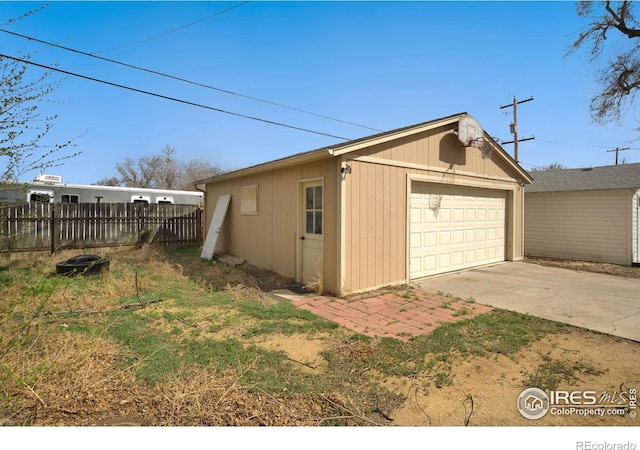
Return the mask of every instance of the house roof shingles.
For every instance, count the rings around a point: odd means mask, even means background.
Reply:
[[[591,190],[630,189],[640,189],[640,163],[618,165],[559,170],[537,171],[530,172],[533,182],[525,187],[525,193],[540,192],[578,191]]]

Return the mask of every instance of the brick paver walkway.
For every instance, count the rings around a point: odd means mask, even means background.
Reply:
[[[467,319],[492,310],[491,307],[464,300],[412,289],[408,289],[373,296],[353,299],[343,299],[331,297],[305,297],[295,298],[291,301],[295,306],[309,311],[328,320],[336,322],[349,329],[368,336],[391,337],[407,341],[414,336],[428,334],[441,324]]]

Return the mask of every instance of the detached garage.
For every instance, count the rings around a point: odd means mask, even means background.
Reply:
[[[407,282],[421,277],[508,260],[522,260],[524,253],[523,231],[524,187],[532,178],[467,114],[459,114],[304,153],[224,174],[198,182],[205,187],[205,217],[208,230],[219,198],[232,198],[219,230],[215,223],[213,232],[220,231],[214,251],[244,258],[248,263],[277,272],[303,283],[317,282],[327,292],[341,295]]]
[[[525,226],[525,253],[529,256],[548,257],[603,262],[625,265],[640,264],[639,252],[640,216],[640,164],[624,164],[580,169],[557,170],[533,172],[534,182],[526,187]]]

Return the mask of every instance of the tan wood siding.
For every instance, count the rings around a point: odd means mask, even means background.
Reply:
[[[239,175],[207,184],[207,223],[219,194],[232,194],[230,212],[224,225],[220,250],[246,258],[248,262],[296,278],[299,264],[297,250],[299,181],[322,177],[324,189],[324,239],[323,243],[324,287],[330,292],[344,294],[408,281],[407,210],[410,180],[506,191],[506,258],[510,260],[521,259],[523,255],[522,230],[523,193],[520,178],[527,175],[513,166],[508,157],[495,151],[490,158],[484,158],[477,148],[461,146],[453,130],[453,123],[446,126],[366,147],[332,158],[276,169],[271,169],[245,176]],[[239,202],[241,186],[258,184],[258,214],[241,216]],[[343,161],[351,166],[351,173],[340,175],[340,165]]]
[[[626,190],[611,190],[609,191],[580,191],[549,193],[527,193],[525,200],[525,254],[529,256],[537,256],[607,262],[621,264],[631,264],[631,194]]]
[[[293,278],[297,277],[298,201],[298,182],[303,179],[322,178],[324,187],[324,227],[323,247],[324,283],[327,290],[332,292],[338,290],[337,243],[337,177],[339,170],[337,161],[333,159],[325,159],[320,161],[220,182],[207,184],[206,207],[207,214],[206,225],[208,227],[218,196],[222,194],[232,194],[231,202],[217,251],[232,254],[246,259],[248,263]],[[258,185],[258,215],[242,215],[240,208],[241,187],[254,184]]]
[[[349,292],[372,288],[404,280],[405,276],[405,248],[406,182],[404,172],[393,167],[355,162],[351,162],[352,172],[345,180],[346,198],[345,282],[344,291]]]
[[[462,146],[450,128],[444,127],[403,138],[395,141],[373,146],[369,149],[357,151],[353,156],[373,156],[394,161],[403,161],[436,169],[447,170],[453,168],[459,173],[472,174],[477,174],[490,178],[513,179],[513,174],[504,159],[493,151],[490,158],[483,158],[482,153],[476,147],[466,147]]]
[[[407,176],[430,177],[435,182],[442,181],[442,173],[432,172],[351,160],[352,173],[347,176],[345,183],[346,195],[345,240],[345,279],[344,292],[355,292],[407,281]],[[522,227],[520,229],[522,206],[522,189],[518,183],[496,183],[489,179],[483,183],[472,177],[455,176],[452,180],[453,184],[461,186],[472,185],[507,191],[506,213],[508,217],[505,243],[506,247],[505,254],[507,260],[517,260],[523,257]]]

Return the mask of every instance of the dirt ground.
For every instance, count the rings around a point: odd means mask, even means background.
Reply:
[[[403,405],[388,414],[395,426],[460,426],[465,425],[488,426],[600,426],[639,426],[639,418],[611,416],[549,415],[537,420],[530,420],[520,415],[516,406],[518,397],[525,387],[525,375],[534,372],[539,365],[549,358],[593,366],[597,374],[580,373],[569,383],[565,381],[556,389],[570,391],[587,390],[610,394],[613,398],[630,389],[640,388],[640,343],[571,327],[571,333],[547,336],[513,357],[501,355],[491,358],[453,356],[452,383],[438,388],[433,384],[425,389],[430,380],[402,378],[384,380],[385,387],[408,398]],[[307,362],[317,370],[322,370],[325,362],[320,353],[335,344],[320,337],[310,338],[306,336],[280,336],[256,343],[268,349],[284,351],[294,360]],[[610,264],[535,258],[529,258],[527,262],[628,277],[640,278],[640,267],[629,267]],[[246,277],[244,283],[266,290],[285,286],[292,281],[273,278],[266,283]],[[209,279],[219,268],[211,267],[211,275],[201,271],[194,275],[201,279]],[[183,260],[185,274],[190,272],[188,260]]]
[[[577,380],[561,383],[557,389],[572,391],[585,390],[596,391],[598,396],[603,392],[610,393],[617,401],[622,391],[640,387],[640,344],[630,341],[572,328],[571,333],[548,336],[513,357],[498,355],[490,358],[480,357],[464,358],[459,355],[453,358],[452,383],[437,389],[433,383],[425,389],[430,380],[415,378],[388,378],[383,383],[385,387],[406,397],[405,403],[387,415],[393,420],[389,425],[402,426],[623,426],[639,426],[640,422],[637,418],[611,416],[547,415],[541,419],[531,420],[520,415],[516,405],[518,397],[525,387],[522,379],[544,361],[543,357],[589,364],[602,374],[577,374]],[[331,344],[321,338],[283,337],[258,343],[268,349],[285,351],[293,359],[307,361],[318,370],[322,370],[324,362],[319,353]]]

